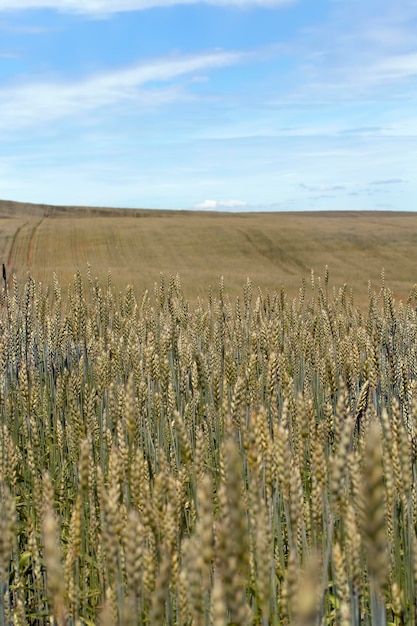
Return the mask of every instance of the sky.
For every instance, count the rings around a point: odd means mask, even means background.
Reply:
[[[357,210],[417,210],[417,0],[17,0],[0,0],[0,199],[51,204],[236,211]]]

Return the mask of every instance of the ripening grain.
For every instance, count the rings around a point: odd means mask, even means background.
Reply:
[[[129,284],[122,293],[114,289],[112,274],[102,283],[88,269],[85,279],[78,272],[64,298],[57,278],[48,289],[29,276],[25,283],[12,279],[0,296],[0,624],[81,624],[276,625],[416,624],[417,539],[416,448],[417,408],[417,340],[416,288],[405,303],[396,302],[384,279],[378,291],[370,291],[367,308],[356,308],[346,286],[330,291],[327,268],[323,281],[312,273],[310,284],[302,283],[295,300],[285,293],[256,289],[248,278],[237,298],[230,298],[224,280],[193,306],[185,299],[179,277],[159,278],[152,293],[137,294]]]

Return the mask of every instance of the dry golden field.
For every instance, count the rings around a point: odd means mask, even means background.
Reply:
[[[345,283],[354,288],[355,302],[360,304],[367,301],[368,280],[372,281],[373,287],[379,286],[382,267],[395,298],[405,299],[417,278],[415,255],[417,244],[417,214],[383,212],[232,214],[55,207],[0,202],[0,252],[9,274],[16,273],[18,278],[25,278],[28,268],[35,279],[50,285],[55,271],[65,291],[78,268],[83,272],[89,262],[94,275],[104,281],[110,268],[116,288],[122,289],[130,282],[140,294],[146,289],[151,291],[161,272],[166,276],[179,274],[185,295],[191,301],[207,294],[208,285],[217,286],[220,276],[224,276],[226,288],[233,297],[239,293],[247,277],[251,278],[254,285],[273,291],[284,285],[290,297],[297,294],[303,277],[309,280],[311,269],[322,275],[327,264],[330,270],[330,285],[338,288]]]

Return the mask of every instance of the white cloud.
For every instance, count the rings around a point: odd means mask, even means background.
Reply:
[[[202,210],[209,209],[216,209],[218,206],[218,201],[214,200],[206,200],[202,202],[194,205],[194,208],[199,209],[204,209]]]
[[[247,202],[239,200],[214,200],[208,199],[200,203],[195,204],[194,207],[195,209],[204,210],[213,210],[225,208],[229,209],[238,208],[242,208],[247,206]]]
[[[106,15],[129,11],[139,11],[155,7],[172,6],[180,4],[192,4],[203,3],[212,4],[220,6],[232,5],[239,7],[261,6],[273,8],[286,5],[292,4],[298,0],[1,0],[0,12],[10,10],[16,11],[26,9],[54,9],[61,12],[73,12],[94,15]]]
[[[164,58],[125,69],[94,76],[77,82],[67,83],[40,82],[0,89],[0,128],[11,130],[17,128],[77,115],[106,106],[110,106],[125,101],[133,102],[135,106],[153,106],[188,97],[181,87],[170,85],[158,88],[153,87],[144,91],[144,86],[150,83],[165,83],[190,73],[233,65],[248,57],[246,53],[221,51],[191,56],[179,56]]]

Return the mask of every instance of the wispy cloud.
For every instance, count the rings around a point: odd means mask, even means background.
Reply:
[[[413,77],[417,75],[417,51],[416,53],[400,54],[389,56],[381,61],[376,63],[371,67],[371,71],[375,72],[380,79],[401,79]]]
[[[384,127],[378,126],[364,126],[360,127],[355,127],[342,129],[337,132],[342,135],[348,135],[352,134],[365,135],[379,133],[385,131]]]
[[[4,21],[0,21],[0,32],[9,34],[36,35],[43,35],[54,31],[54,29],[41,26],[37,26],[21,24],[12,24]],[[0,13],[1,13],[3,6],[0,6]]]
[[[191,78],[191,82],[194,83],[204,83],[208,82],[209,78],[206,76],[194,76]]]
[[[304,39],[297,42],[298,49],[304,56],[304,63],[299,66],[300,77],[299,86],[294,91],[293,96],[296,101],[308,101],[312,103],[361,102],[368,104],[374,99],[392,101],[403,96],[407,84],[410,95],[414,96],[415,81],[411,82],[417,74],[417,51],[415,34],[417,22],[417,3],[413,0],[400,0],[394,4],[389,0],[370,0],[366,2],[338,2],[333,4],[335,8],[320,25],[307,29]],[[363,132],[373,132],[373,128],[369,130],[365,127]]]
[[[373,181],[369,184],[378,186],[382,185],[389,185],[405,183],[407,182],[406,180],[399,178],[388,178],[390,179],[385,179]]]
[[[1,51],[0,52],[0,58],[12,60],[20,58],[19,57],[19,55],[13,52]]]
[[[224,67],[239,63],[250,55],[243,52],[229,52],[217,51],[198,55],[167,57],[121,70],[93,76],[76,82],[37,82],[0,89],[0,128],[9,130],[33,124],[82,114],[93,110],[127,101],[131,102],[136,107],[152,107],[188,97],[181,86],[168,84],[173,80],[190,73]],[[155,83],[161,83],[160,88],[155,88]]]
[[[302,183],[300,185],[301,189],[311,192],[317,192],[322,194],[326,192],[342,191],[346,190],[346,186],[341,184],[325,185],[310,185]],[[323,197],[322,195],[318,197]]]
[[[231,5],[238,7],[262,6],[273,8],[291,4],[298,0],[61,0],[58,4],[56,0],[2,0],[0,7],[0,12],[11,10],[16,11],[26,9],[52,9],[64,12],[72,12],[95,15],[106,15],[130,11],[138,11],[156,7],[164,7],[174,6],[180,4],[195,4],[203,2],[220,6]]]
[[[310,196],[310,199],[314,201],[326,199],[332,199],[336,197],[335,195],[331,194],[321,194],[317,196]]]

